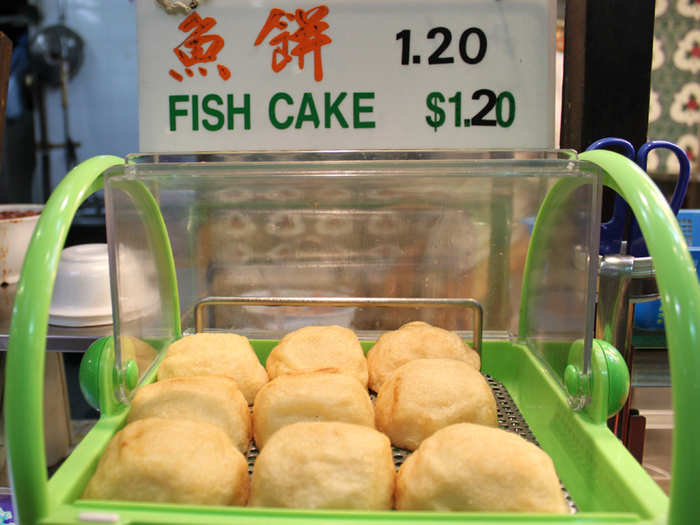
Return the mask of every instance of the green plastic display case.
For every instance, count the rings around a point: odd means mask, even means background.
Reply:
[[[683,236],[662,194],[642,170],[625,158],[610,152],[437,150],[433,151],[255,152],[91,158],[72,170],[52,195],[38,223],[18,284],[8,348],[5,405],[8,454],[16,507],[21,523],[65,524],[74,523],[331,523],[428,522],[503,523],[693,523],[700,461],[695,412],[700,400],[700,287]],[[573,505],[571,514],[363,512],[193,506],[82,500],[81,494],[109,440],[124,424],[134,390],[153,379],[160,359],[171,341],[198,330],[228,330],[248,335],[262,363],[280,335],[303,324],[344,324],[357,332],[367,350],[379,334],[416,318],[457,331],[481,351],[482,372],[504,388],[525,426],[552,459]],[[629,375],[615,348],[593,338],[601,189],[606,184],[624,196],[634,212],[652,255],[664,309],[672,375],[675,422],[671,494],[668,499],[608,429],[605,418],[620,409],[629,389]],[[102,411],[99,421],[49,480],[44,453],[42,411],[43,370],[48,311],[60,253],[76,209],[90,194],[105,187],[114,325],[114,335],[91,346],[81,364],[81,385],[88,400]]]

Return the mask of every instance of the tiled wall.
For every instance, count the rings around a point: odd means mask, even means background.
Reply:
[[[700,146],[700,3],[696,0],[656,0],[656,12],[653,47],[652,81],[648,138],[669,140],[684,148],[691,161],[691,170],[697,176],[700,172],[698,161]],[[662,174],[677,174],[678,164],[674,156],[664,152],[657,154],[653,152],[649,157],[648,172]]]

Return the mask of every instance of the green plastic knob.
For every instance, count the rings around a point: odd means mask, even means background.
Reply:
[[[572,397],[578,394],[580,386],[580,373],[576,366],[572,364],[568,364],[565,369],[564,376],[564,380],[567,391]]]
[[[600,424],[605,424],[608,418],[617,413],[625,404],[630,388],[630,378],[629,371],[624,360],[618,350],[606,341],[594,339],[592,343],[591,368],[590,374],[584,375],[580,369],[583,362],[583,340],[578,340],[572,343],[569,353],[567,365],[564,370],[564,384],[567,391],[572,397],[584,396],[589,398],[584,410],[593,421]]]
[[[124,371],[124,382],[127,389],[132,390],[135,388],[138,383],[139,377],[139,371],[137,363],[133,360],[129,360],[126,365]]]
[[[608,415],[612,416],[623,408],[628,397],[630,388],[630,374],[624,359],[618,350],[606,341],[596,339],[595,341],[603,352],[607,366],[608,378]]]
[[[88,404],[97,410],[100,410],[100,365],[103,353],[108,346],[112,344],[112,337],[103,337],[93,342],[86,351],[80,363],[79,376],[79,382],[81,391]]]

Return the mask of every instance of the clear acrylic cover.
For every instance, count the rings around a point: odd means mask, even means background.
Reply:
[[[483,306],[483,339],[507,339],[528,344],[561,384],[571,342],[582,340],[590,356],[598,256],[600,177],[594,166],[577,161],[574,153],[566,151],[432,151],[257,152],[175,155],[135,155],[104,176],[118,368],[135,359],[142,377],[174,338],[195,331],[195,306],[209,297],[473,298]],[[202,309],[202,329],[232,331],[256,339],[275,339],[294,329],[311,324],[336,324],[349,327],[368,340],[413,319],[462,332],[468,341],[474,328],[471,311],[429,307],[211,305]],[[533,225],[538,215],[536,251],[528,257]],[[127,400],[129,392],[125,388],[118,394]]]

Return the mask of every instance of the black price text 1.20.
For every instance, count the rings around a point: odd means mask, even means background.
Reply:
[[[457,53],[463,62],[470,65],[477,64],[483,60],[487,50],[487,39],[483,30],[477,27],[472,27],[462,31],[458,41]],[[428,65],[451,64],[455,62],[454,49],[450,47],[453,39],[451,30],[442,26],[430,28],[426,35],[426,39],[435,40],[436,46],[428,57]],[[404,29],[396,34],[396,39],[401,42],[401,65],[420,64],[422,59],[421,54],[412,54],[411,39],[412,33],[410,29]]]

